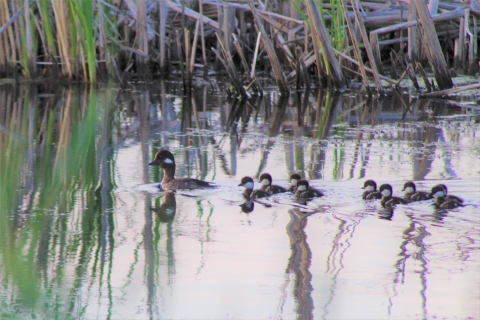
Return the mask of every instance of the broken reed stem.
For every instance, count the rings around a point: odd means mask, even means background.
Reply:
[[[313,0],[305,0],[306,5],[309,18],[308,21],[312,30],[312,38],[313,42],[318,41],[321,47],[324,58],[324,62],[327,69],[327,73],[331,78],[336,88],[342,88],[345,86],[346,82],[340,66],[338,62],[335,58],[334,49],[331,44],[324,25],[319,12],[316,2]],[[317,61],[317,65],[320,65],[321,61]]]
[[[189,40],[190,36],[190,32],[189,30],[185,28],[184,31],[185,54],[185,63],[186,77],[187,89],[189,90],[191,89],[191,85],[192,77],[190,70],[190,58],[189,60],[190,54],[190,42]]]
[[[356,38],[354,29],[350,20],[351,19],[346,19],[347,24],[351,39],[354,50],[355,58],[357,59],[364,86],[368,93],[370,94],[369,86],[368,81],[368,77],[364,68],[363,60],[362,59],[361,54]],[[346,0],[340,0],[341,3],[343,8],[344,12],[348,12],[346,2]]]
[[[259,47],[261,38],[261,32],[258,32],[258,35],[255,50],[252,65],[250,76],[250,78],[254,78],[255,76],[255,72],[256,62],[258,54]]]
[[[241,95],[242,99],[244,99],[248,98],[248,95],[240,79],[237,75],[235,65],[229,51],[226,50],[223,43],[222,42],[220,37],[217,32],[216,35],[224,57],[221,61],[224,65],[225,66],[228,73],[233,84],[236,88],[238,93]],[[217,55],[217,57],[221,58],[218,52],[215,51]]]
[[[480,88],[480,83],[476,83],[478,84],[475,84],[454,88],[444,90],[433,92],[421,94],[418,96],[423,97],[439,97],[447,95],[464,91],[473,89]]]
[[[240,56],[241,63],[245,72],[247,75],[247,79],[250,83],[251,79],[250,74],[249,75],[248,69],[248,65],[242,50],[237,38],[235,34],[232,33],[232,36],[234,39],[233,43],[239,56]]]
[[[334,52],[339,55],[343,57],[345,59],[357,65],[358,67],[358,62],[350,57],[335,49],[334,48]],[[379,78],[384,80],[388,82],[393,85],[397,85],[397,83],[396,81],[392,79],[387,77],[380,74],[379,77]],[[366,71],[367,71],[373,74],[373,70],[367,67],[364,67]]]
[[[190,60],[190,74],[193,74],[194,68],[195,58],[196,54],[197,44],[199,29],[199,20],[197,20],[196,25],[193,43],[191,55]]]
[[[419,18],[421,22],[427,55],[436,80],[439,88],[443,90],[448,89],[453,87],[453,82],[448,72],[446,62],[442,53],[438,37],[435,30],[432,19],[428,11],[427,4],[422,0],[414,0]]]
[[[360,32],[363,41],[365,45],[365,49],[373,72],[374,80],[377,86],[377,90],[381,93],[383,92],[383,88],[380,80],[379,75],[373,54],[365,28],[364,23],[359,11],[358,4],[357,0],[352,0],[351,3],[354,13],[356,22]]]
[[[175,30],[176,34],[176,39],[178,56],[179,60],[181,75],[184,87],[186,88],[185,69],[184,70],[183,60],[182,47],[181,47],[179,29]]]
[[[204,63],[205,68],[207,64],[205,41],[204,25],[203,21],[200,24],[201,41],[202,47],[202,55]],[[204,20],[203,19],[203,0],[199,0],[200,16],[200,20]]]
[[[262,42],[265,48],[270,61],[275,78],[278,87],[281,94],[288,94],[289,90],[288,89],[287,82],[274,48],[272,44],[266,34],[265,30],[258,14],[252,0],[250,0],[249,3],[252,15],[253,15],[256,28],[261,33],[262,37]]]

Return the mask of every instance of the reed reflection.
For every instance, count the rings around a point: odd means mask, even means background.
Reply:
[[[312,213],[305,213],[296,208],[289,211],[290,220],[286,227],[287,234],[290,240],[291,253],[286,270],[286,274],[293,274],[295,278],[293,292],[296,303],[296,314],[301,319],[313,319],[314,302],[312,296],[313,287],[312,286],[312,275],[309,269],[311,265],[312,253],[310,249],[305,231],[307,224],[307,218]]]

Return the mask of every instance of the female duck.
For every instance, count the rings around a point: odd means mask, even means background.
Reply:
[[[375,181],[373,180],[366,180],[362,189],[366,189],[365,190],[362,196],[362,199],[367,200],[377,199],[381,199],[382,198],[382,194],[377,190],[377,185]]]
[[[297,188],[297,184],[300,179],[301,181],[301,176],[297,173],[292,173],[290,177],[290,187],[288,189],[289,192],[295,192]]]
[[[394,206],[398,204],[405,204],[409,202],[404,199],[399,197],[392,196],[393,192],[393,187],[389,184],[382,184],[379,189],[379,190],[382,195],[381,203],[382,207],[390,207]]]
[[[241,179],[241,183],[237,186],[243,186],[244,188],[243,196],[248,200],[252,200],[260,198],[268,197],[270,194],[265,191],[260,189],[254,190],[253,191],[254,185],[254,181],[251,177],[247,176],[246,176]]]
[[[260,177],[259,180],[262,185],[261,190],[267,191],[266,192],[271,195],[274,194],[287,192],[287,189],[283,187],[276,185],[272,185],[272,179],[271,175],[267,173],[263,173]]]
[[[323,193],[320,191],[316,189],[309,186],[309,184],[307,180],[299,180],[297,184],[297,188],[295,192],[295,196],[298,198],[309,198],[322,197]]]
[[[431,189],[431,193],[429,195],[435,198],[435,199],[434,203],[437,208],[446,209],[452,209],[457,207],[464,206],[463,203],[463,199],[453,195],[447,195],[448,191],[446,185],[442,184],[440,184],[435,186]]]
[[[404,197],[406,200],[413,201],[419,201],[432,199],[432,197],[429,192],[422,191],[418,191],[417,192],[415,183],[411,181],[409,181],[405,183],[403,188],[402,191],[405,191]]]
[[[174,178],[175,172],[175,161],[174,157],[172,153],[166,150],[162,150],[157,152],[153,161],[147,165],[155,165],[159,166],[163,169],[164,175],[162,182],[162,186],[164,190],[189,189],[215,188],[215,186],[208,182],[201,180],[190,178]]]

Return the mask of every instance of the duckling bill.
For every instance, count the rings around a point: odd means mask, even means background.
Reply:
[[[201,180],[190,178],[175,178],[175,160],[173,154],[167,150],[162,150],[157,152],[155,156],[153,161],[148,164],[150,166],[154,165],[159,166],[163,169],[164,175],[162,182],[162,186],[164,190],[191,189],[213,188],[216,186],[209,182]]]

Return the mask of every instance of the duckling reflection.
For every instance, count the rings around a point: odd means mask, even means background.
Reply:
[[[172,221],[174,219],[176,212],[176,205],[175,192],[173,191],[167,191],[162,199],[162,202],[160,206],[156,208],[154,207],[151,208],[155,213],[159,220],[164,223]]]
[[[244,213],[249,213],[253,211],[254,209],[254,201],[250,200],[249,200],[244,203],[240,205],[239,205]]]
[[[392,219],[394,212],[394,207],[392,206],[388,206],[384,208],[383,208],[378,211],[378,215],[380,219],[388,220],[392,220]]]

